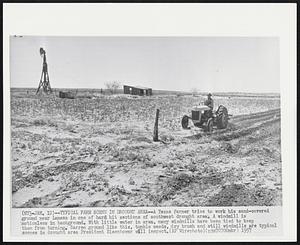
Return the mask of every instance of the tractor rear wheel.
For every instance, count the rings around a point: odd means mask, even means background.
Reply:
[[[184,129],[188,129],[188,125],[189,117],[186,115],[184,115],[181,122],[183,130]]]
[[[219,129],[223,129],[227,127],[228,123],[228,113],[227,108],[221,105],[220,105],[218,109],[216,114],[217,120],[216,119],[217,128]]]

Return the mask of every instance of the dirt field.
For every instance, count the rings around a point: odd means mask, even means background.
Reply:
[[[201,101],[202,97],[172,95],[145,97],[131,97],[122,95],[106,96],[95,94],[74,99],[60,99],[54,95],[47,97],[36,97],[32,91],[13,90],[11,97],[11,126],[12,202],[13,207],[67,207],[90,206],[239,206],[282,205],[281,166],[280,115],[280,99],[259,97],[215,97],[215,108],[220,104],[225,105],[233,116],[227,129],[223,130],[214,130],[213,134],[208,134],[192,126],[190,130],[183,130],[180,123],[181,117],[188,112],[191,107]],[[152,142],[152,135],[156,108],[160,108],[159,133],[160,142]]]

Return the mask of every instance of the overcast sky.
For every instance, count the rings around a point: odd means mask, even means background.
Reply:
[[[104,88],[105,82],[117,81],[123,84],[146,86],[155,89],[186,91],[196,88],[200,91],[223,92],[280,92],[279,73],[279,38],[219,37],[30,37],[16,37],[12,36],[10,40],[10,57],[11,87],[38,87],[42,66],[42,60],[39,53],[39,48],[43,47],[46,51],[50,81],[52,88]]]

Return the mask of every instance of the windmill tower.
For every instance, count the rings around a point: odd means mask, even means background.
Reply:
[[[41,88],[43,92],[47,94],[50,94],[52,91],[50,84],[48,71],[46,59],[46,51],[42,48],[40,48],[40,54],[43,59],[43,65],[42,72],[39,85],[38,88],[36,92],[37,95]]]

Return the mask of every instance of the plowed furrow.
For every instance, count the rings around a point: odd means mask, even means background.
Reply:
[[[223,133],[224,134],[219,134],[215,136],[213,136],[213,139],[216,140],[221,141],[219,140],[229,141],[233,139],[248,135],[260,129],[261,128],[265,127],[278,122],[280,121],[280,118],[275,118],[277,119],[273,119],[266,121],[265,121],[258,125],[245,128],[243,128],[229,132]]]
[[[242,128],[249,127],[258,123],[271,120],[271,119],[275,119],[280,118],[280,113],[275,113],[277,114],[271,114],[262,116],[257,118],[257,117],[252,118],[237,122],[235,121],[231,122],[237,127],[235,128]]]
[[[212,134],[206,133],[204,132],[200,135],[207,136],[211,135],[211,138],[215,140],[222,140],[227,141],[236,138],[244,136],[250,134],[256,130],[260,128],[280,121],[280,112],[281,111],[278,109],[263,112],[237,116],[232,118],[226,129],[215,129]]]
[[[258,113],[247,114],[245,115],[240,115],[232,117],[231,121],[236,123],[247,120],[250,120],[262,118],[269,116],[272,116],[280,114],[280,109],[273,109],[275,110],[270,110]]]

